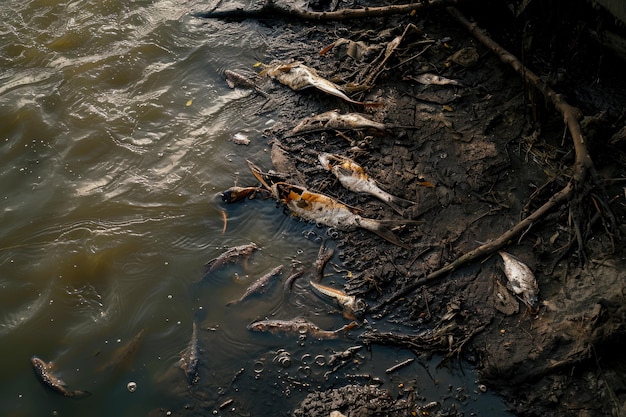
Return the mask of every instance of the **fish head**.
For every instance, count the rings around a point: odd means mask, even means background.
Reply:
[[[228,204],[237,202],[251,195],[255,191],[259,189],[256,187],[240,187],[234,186],[218,194],[221,199],[224,203],[228,203]]]
[[[248,330],[255,331],[265,331],[269,328],[268,327],[265,323],[261,321],[257,321],[257,322],[250,323],[247,327]]]
[[[540,306],[539,303],[538,297],[536,294],[532,294],[525,291],[523,299],[528,308],[531,314],[537,314],[539,311]]]
[[[37,356],[32,356],[30,360],[31,360],[31,362],[32,366],[41,369],[46,368],[48,364],[40,358]]]

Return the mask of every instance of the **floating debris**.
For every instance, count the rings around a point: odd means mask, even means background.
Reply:
[[[247,136],[242,133],[235,133],[231,138],[232,142],[238,145],[244,145],[246,146],[250,144],[250,140]]]
[[[331,95],[338,97],[350,103],[373,107],[377,107],[382,105],[382,103],[376,102],[362,102],[351,99],[346,95],[338,85],[319,76],[317,71],[304,65],[300,62],[293,62],[288,64],[280,63],[266,66],[260,73],[261,76],[268,76],[274,79],[296,91],[312,87]]]
[[[271,278],[281,273],[285,266],[279,265],[255,281],[248,287],[244,293],[239,299],[230,301],[225,305],[229,305],[236,304],[241,302],[249,297],[254,294],[261,294],[266,291]]]
[[[32,366],[37,377],[41,383],[53,391],[64,396],[76,398],[82,398],[91,395],[91,393],[87,391],[75,390],[70,390],[64,381],[52,372],[54,367],[53,362],[46,362],[36,356],[30,357]]]
[[[504,264],[503,270],[509,282],[511,289],[516,295],[521,296],[522,301],[527,305],[532,314],[538,313],[539,307],[538,296],[539,292],[539,288],[534,275],[528,266],[512,255],[500,250],[499,253],[503,260]]]
[[[399,214],[403,213],[401,206],[408,207],[417,203],[397,197],[386,192],[379,187],[376,181],[367,174],[362,167],[352,160],[344,156],[327,153],[320,153],[318,157],[321,164],[325,169],[330,170],[345,188],[352,191],[371,195],[386,203]]]

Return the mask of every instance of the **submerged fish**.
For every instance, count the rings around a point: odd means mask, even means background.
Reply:
[[[306,118],[293,128],[291,133],[294,134],[324,130],[351,130],[374,129],[378,130],[385,133],[387,130],[384,124],[373,121],[365,115],[358,113],[354,113],[340,114],[337,110],[333,110],[318,115]]]
[[[30,358],[35,373],[41,383],[53,391],[60,394],[68,397],[81,398],[91,395],[89,391],[71,390],[67,387],[66,383],[52,372],[53,368],[52,362],[46,362],[36,356]]]
[[[328,196],[310,191],[304,188],[281,182],[272,185],[273,193],[277,199],[284,204],[296,215],[304,219],[345,231],[352,231],[358,228],[362,228],[370,231],[390,242],[399,246],[409,249],[411,246],[401,243],[389,227],[401,225],[421,224],[421,221],[401,219],[397,220],[378,220],[363,217],[355,213],[353,209],[338,201]]]
[[[250,256],[258,247],[255,243],[251,243],[249,244],[232,247],[218,257],[211,260],[204,265],[208,268],[206,273],[209,273],[225,265],[236,261],[241,258],[246,258]]]
[[[529,267],[514,256],[502,251],[498,251],[504,262],[504,272],[509,282],[511,289],[516,295],[521,296],[522,301],[527,305],[532,314],[538,313],[539,307],[538,297],[539,289],[535,276]]]
[[[357,326],[357,322],[352,322],[336,330],[324,330],[303,318],[299,317],[291,320],[263,320],[254,322],[248,325],[248,329],[253,331],[270,332],[275,334],[280,332],[285,333],[293,333],[301,335],[308,334],[319,339],[335,339],[348,330]]]
[[[116,368],[129,367],[132,360],[134,358],[143,339],[144,329],[141,329],[132,339],[115,350],[110,361],[101,367],[100,370],[105,370],[111,368]]]
[[[344,315],[349,318],[355,318],[363,314],[366,308],[366,304],[362,299],[358,299],[354,296],[348,295],[344,292],[331,287],[330,287],[310,281],[311,286],[319,293],[332,298],[335,299],[344,311]]]
[[[197,334],[197,325],[193,321],[191,338],[188,345],[181,353],[181,357],[178,363],[178,365],[184,372],[187,378],[189,385],[194,385],[199,380],[198,369],[199,356],[200,352],[199,342]]]
[[[338,97],[350,103],[373,107],[378,107],[382,103],[374,102],[362,102],[351,99],[342,91],[341,87],[332,82],[325,79],[318,75],[317,71],[304,65],[300,61],[287,64],[281,63],[267,66],[258,75],[267,76],[274,79],[296,91],[313,87],[328,94]]]
[[[279,265],[255,281],[248,287],[244,293],[239,299],[228,302],[227,305],[230,305],[238,303],[246,299],[252,295],[256,293],[261,294],[265,292],[268,286],[270,279],[275,276],[281,273],[284,267],[283,265]]]
[[[352,160],[346,157],[334,154],[326,153],[320,153],[318,157],[321,164],[325,169],[330,170],[345,188],[352,191],[371,195],[384,202],[401,215],[403,210],[399,206],[409,206],[414,205],[417,203],[394,196],[386,192],[379,187],[374,179],[367,174],[362,167]]]
[[[284,290],[286,291],[290,291],[292,287],[294,281],[299,278],[303,275],[305,271],[304,269],[301,269],[294,272],[285,280],[284,285]]]

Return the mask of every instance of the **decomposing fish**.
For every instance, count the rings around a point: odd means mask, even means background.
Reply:
[[[320,339],[334,339],[339,338],[341,334],[357,326],[357,322],[352,322],[336,330],[323,330],[316,325],[301,317],[298,317],[291,320],[263,320],[254,322],[248,325],[248,329],[254,331],[277,333],[293,333],[301,335],[309,334],[314,337]]]
[[[326,247],[323,243],[319,249],[317,258],[313,265],[316,271],[315,275],[315,279],[320,282],[323,277],[323,271],[326,264],[327,264],[334,254],[334,249],[330,248],[326,248]]]
[[[256,193],[264,191],[263,189],[258,187],[247,187],[233,186],[224,191],[223,191],[218,194],[223,202],[228,204],[238,202],[246,198],[252,198]]]
[[[232,247],[223,253],[218,257],[208,261],[205,265],[207,268],[207,274],[229,263],[235,262],[239,259],[248,257],[259,247],[255,244],[251,243],[249,244]]]
[[[328,94],[338,97],[350,103],[373,107],[379,107],[382,103],[376,102],[362,102],[351,99],[343,92],[340,86],[319,76],[316,70],[306,66],[299,62],[286,63],[288,64],[280,63],[266,66],[258,75],[267,76],[274,79],[296,91],[313,87]]]
[[[365,311],[366,307],[366,303],[362,300],[358,299],[354,296],[348,295],[344,292],[340,290],[310,281],[311,287],[321,294],[335,299],[344,311],[344,315],[349,318],[355,318],[362,315]]]
[[[445,85],[462,86],[462,84],[458,81],[444,77],[434,74],[428,73],[424,73],[416,76],[407,76],[406,78],[417,82],[424,85]]]
[[[351,113],[341,114],[336,110],[332,110],[321,114],[303,119],[300,123],[293,128],[291,132],[293,134],[326,130],[353,130],[374,129],[386,133],[387,129],[383,123],[375,122],[365,115],[360,113]]]
[[[521,296],[522,301],[527,305],[532,314],[538,313],[539,307],[538,296],[539,292],[539,288],[534,274],[528,266],[512,255],[500,250],[499,253],[503,260],[504,265],[503,268],[511,289],[516,295]]]
[[[52,362],[47,362],[36,356],[31,356],[31,363],[35,373],[41,383],[53,391],[60,394],[68,397],[81,398],[91,395],[91,393],[87,391],[75,390],[71,390],[67,387],[66,383],[52,372],[54,366],[53,366]]]
[[[283,182],[272,184],[273,195],[288,208],[294,214],[306,220],[311,221],[343,231],[352,231],[359,227],[372,232],[392,243],[410,250],[410,246],[400,242],[390,228],[395,226],[421,224],[421,221],[401,219],[395,220],[380,220],[362,217],[346,205],[328,196],[310,191],[304,188]]]
[[[228,302],[227,305],[230,305],[238,303],[246,299],[252,295],[256,293],[261,294],[265,292],[269,284],[271,278],[281,273],[284,267],[283,265],[279,265],[255,281],[248,287],[244,293],[239,299]]]
[[[200,351],[199,340],[197,334],[197,327],[196,322],[193,322],[191,338],[188,345],[181,353],[181,357],[178,363],[178,365],[184,372],[187,378],[189,385],[194,385],[199,380],[198,369],[199,357]]]
[[[101,367],[100,370],[105,370],[111,368],[118,368],[129,367],[132,360],[134,358],[143,339],[144,329],[141,329],[133,338],[126,343],[115,350],[110,361]]]
[[[368,175],[361,166],[347,157],[328,153],[320,153],[318,157],[321,164],[325,169],[330,170],[345,188],[352,191],[371,195],[384,202],[398,213],[402,214],[401,206],[407,207],[416,204],[416,203],[390,194],[381,189],[377,184],[375,180]]]
[[[254,81],[249,77],[243,74],[230,70],[225,70],[224,74],[227,83],[230,88],[237,88],[235,87],[253,89],[260,94],[267,97],[267,93],[260,89]]]
[[[283,147],[279,141],[275,139],[272,142],[271,152],[270,153],[272,164],[276,170],[286,177],[291,182],[299,185],[303,185],[307,182],[305,176],[299,171],[293,159],[288,151]]]

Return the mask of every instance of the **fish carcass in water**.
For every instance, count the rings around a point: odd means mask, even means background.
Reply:
[[[143,339],[144,329],[141,329],[132,339],[115,350],[110,361],[101,367],[100,370],[105,370],[111,368],[118,368],[129,367],[135,356]]]
[[[295,134],[325,130],[353,130],[374,129],[385,133],[387,130],[384,124],[372,120],[365,115],[360,113],[352,113],[340,114],[337,110],[333,110],[321,114],[303,119],[300,123],[293,128],[291,133]]]
[[[60,394],[68,397],[81,398],[91,395],[91,393],[87,391],[73,390],[68,389],[66,383],[52,372],[53,366],[52,362],[46,362],[36,356],[30,358],[35,373],[41,383],[53,391]]]
[[[246,299],[252,295],[256,293],[260,294],[264,293],[268,286],[270,279],[275,276],[281,273],[284,267],[283,265],[279,265],[255,281],[248,287],[244,293],[239,299],[228,302],[227,305],[230,305],[238,303]]]
[[[189,385],[194,385],[199,380],[198,369],[199,356],[200,352],[199,342],[197,334],[197,327],[196,322],[193,322],[191,338],[188,345],[181,353],[181,357],[178,363],[178,365],[184,372],[187,378]]]
[[[401,225],[421,224],[421,221],[408,220],[404,219],[396,220],[378,220],[363,217],[357,214],[350,208],[344,204],[328,196],[310,191],[304,188],[281,182],[272,185],[273,193],[279,201],[286,205],[292,213],[304,219],[344,231],[352,231],[359,227],[368,230],[396,245],[409,249],[411,246],[401,243],[389,227]]]
[[[527,305],[532,314],[538,313],[539,307],[538,297],[539,289],[535,276],[529,267],[514,256],[502,251],[498,251],[504,262],[503,270],[509,282],[511,289],[516,295],[521,296],[522,301]]]
[[[225,70],[224,74],[227,83],[230,88],[236,88],[236,87],[253,89],[260,94],[266,97],[269,95],[259,88],[255,82],[249,77],[240,73],[230,70]]]
[[[313,87],[328,94],[338,97],[350,103],[373,107],[378,107],[382,103],[374,102],[362,102],[351,99],[343,92],[340,86],[319,76],[316,70],[306,66],[299,62],[293,62],[286,64],[281,63],[272,65],[268,65],[258,74],[262,76],[268,76],[274,79],[296,91]]]
[[[335,299],[344,311],[344,315],[348,318],[355,318],[362,315],[365,311],[366,307],[366,303],[362,300],[358,299],[354,296],[348,295],[344,292],[331,287],[330,287],[310,281],[310,284],[318,293]]]
[[[348,330],[357,326],[356,321],[343,326],[339,329],[331,331],[323,329],[301,317],[296,318],[291,320],[263,320],[254,322],[248,325],[248,330],[264,332],[279,333],[293,333],[301,335],[309,334],[314,337],[320,339],[335,339]]]
[[[258,247],[255,243],[251,243],[249,244],[232,247],[223,253],[218,257],[211,260],[204,265],[208,268],[206,273],[209,273],[225,265],[236,261],[241,258],[246,258],[250,256]]]
[[[369,194],[384,202],[401,215],[403,210],[399,206],[410,206],[417,203],[394,196],[386,192],[379,187],[374,179],[369,176],[360,165],[347,157],[328,153],[320,153],[318,157],[321,164],[325,169],[330,170],[345,188],[354,192]]]
[[[256,193],[263,192],[263,189],[259,187],[245,187],[233,186],[224,191],[223,191],[218,194],[222,201],[228,204],[238,202],[246,198],[252,199]]]

